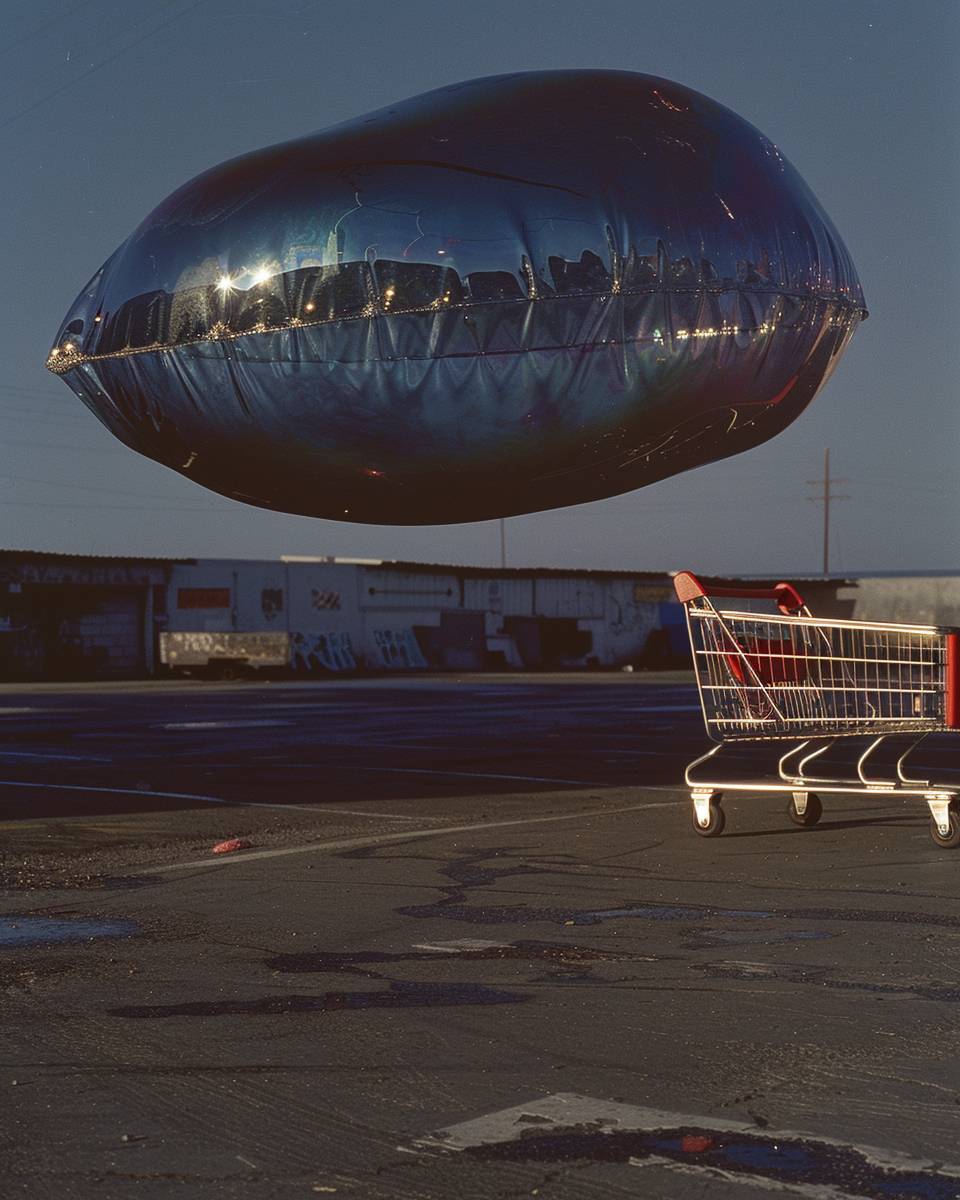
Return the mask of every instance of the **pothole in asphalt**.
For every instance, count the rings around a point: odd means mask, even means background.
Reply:
[[[7,946],[18,947],[64,943],[72,943],[104,938],[130,937],[138,932],[138,925],[133,920],[65,917],[43,917],[8,915],[0,918],[0,947]]]
[[[748,1182],[807,1188],[837,1189],[831,1193],[877,1200],[956,1200],[960,1188],[960,1178],[924,1170],[895,1170],[871,1162],[855,1148],[805,1140],[684,1127],[673,1129],[625,1131],[572,1129],[548,1132],[526,1131],[515,1141],[464,1148],[464,1153],[475,1159],[548,1163],[581,1161],[626,1162],[641,1163],[654,1158]]]
[[[573,926],[594,925],[610,920],[637,919],[671,922],[738,920],[771,920],[819,922],[826,921],[889,924],[953,928],[960,927],[960,918],[951,914],[938,912],[922,913],[895,910],[789,909],[764,910],[728,909],[711,906],[676,906],[651,904],[603,909],[536,908],[523,905],[472,905],[463,903],[462,893],[428,904],[405,906],[396,910],[399,915],[420,919],[438,918],[476,925],[547,923]]]
[[[770,945],[798,941],[826,940],[839,936],[836,932],[816,930],[777,931],[703,930],[694,930],[693,939],[685,944],[690,948],[702,949],[725,945]]]
[[[797,982],[821,983],[827,973],[827,968],[794,964],[776,964],[756,962],[727,961],[694,965],[691,969],[713,978],[747,980],[759,980],[764,979]]]
[[[410,1149],[431,1154],[460,1154],[471,1160],[548,1163],[618,1162],[641,1167],[656,1164],[691,1176],[752,1184],[811,1196],[842,1196],[856,1200],[956,1200],[960,1194],[960,1167],[801,1131],[769,1128],[766,1119],[755,1115],[753,1125],[669,1112],[571,1093],[559,1093],[481,1116],[435,1132],[414,1142]]]
[[[822,966],[797,964],[775,964],[732,960],[694,965],[691,969],[713,978],[754,981],[761,980],[774,980],[815,985],[820,988],[873,994],[881,999],[885,996],[949,1003],[960,1003],[960,988],[936,981],[921,981],[898,984],[859,980],[836,979],[830,977],[830,969]]]
[[[394,982],[389,990],[360,992],[331,992],[315,995],[276,995],[247,1000],[201,1001],[159,1005],[124,1006],[106,1010],[109,1016],[128,1018],[212,1017],[238,1015],[267,1015],[371,1009],[401,1009],[431,1007],[479,1006],[524,1003],[531,998],[520,994],[473,984],[450,984],[426,982]]]
[[[408,951],[394,953],[373,951],[300,953],[278,955],[265,961],[269,968],[286,973],[339,972],[365,973],[359,970],[364,966],[411,962],[464,961],[486,961],[511,960],[565,964],[610,961],[622,961],[630,956],[617,952],[559,943],[528,941],[509,943],[484,942],[480,940],[466,939],[460,942],[417,946]]]

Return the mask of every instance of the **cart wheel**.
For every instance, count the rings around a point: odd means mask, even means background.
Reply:
[[[692,814],[693,827],[697,834],[703,837],[712,837],[720,835],[723,831],[725,824],[725,816],[720,803],[721,795],[717,793],[708,800],[708,819],[706,824],[701,824],[695,804]]]
[[[930,829],[931,837],[935,844],[943,848],[954,848],[960,845],[960,814],[956,802],[952,802],[949,807],[948,814],[949,828],[947,832],[942,832],[936,819],[931,816]]]
[[[787,813],[791,821],[799,826],[808,827],[818,823],[823,813],[822,803],[818,795],[814,793],[799,793],[800,796],[806,795],[806,803],[802,815],[797,809],[797,793],[795,793],[788,804]]]

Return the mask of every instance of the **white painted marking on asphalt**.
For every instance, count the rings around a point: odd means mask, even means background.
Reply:
[[[293,722],[267,719],[240,719],[238,720],[204,721],[181,722],[167,723],[152,727],[170,731],[201,731],[217,729],[234,729],[268,727],[283,727],[290,726]]]
[[[476,697],[505,696],[509,696],[513,698],[518,698],[517,687],[501,688],[493,688],[475,687],[463,689],[466,694]]]
[[[610,785],[587,781],[522,775],[456,771],[429,769],[389,767],[367,767],[350,764],[348,770],[375,773],[428,775],[438,776],[506,780],[511,781],[536,782],[571,785],[587,788],[608,786]]]
[[[501,828],[590,819],[647,810],[683,806],[688,801],[667,801],[639,804],[614,808],[587,810],[570,814],[515,819],[450,826],[436,826],[387,834],[331,840],[310,845],[272,850],[246,852],[234,858],[226,856],[149,868],[139,874],[150,875],[203,867],[220,868],[253,861],[328,850],[337,851],[467,832],[483,831]],[[646,790],[677,790],[662,788],[647,788]]]
[[[87,762],[104,763],[112,763],[114,759],[107,757],[88,756],[40,752],[12,751],[0,751],[0,758],[7,759],[19,759]]]
[[[45,790],[113,794],[188,800],[232,807],[256,807],[270,809],[291,810],[338,815],[408,821],[422,819],[417,817],[379,812],[335,809],[319,805],[295,805],[291,804],[243,801],[205,795],[136,789],[128,789],[98,786],[0,780],[0,787],[14,787]]]
[[[413,1147],[429,1151],[445,1150],[459,1152],[476,1146],[514,1143],[534,1129],[540,1133],[587,1126],[606,1133],[687,1129],[740,1134],[769,1141],[772,1145],[789,1140],[811,1142],[857,1153],[869,1164],[891,1172],[928,1173],[931,1179],[960,1178],[960,1166],[927,1159],[920,1160],[894,1151],[792,1129],[760,1129],[757,1125],[637,1106],[569,1093],[558,1093],[444,1128],[413,1143]],[[819,1200],[859,1197],[859,1193],[831,1183],[813,1184],[763,1177],[759,1169],[749,1176],[697,1164],[694,1160],[678,1162],[672,1158],[656,1156],[657,1165],[703,1175],[711,1174],[744,1183],[754,1182],[773,1189],[791,1191]],[[651,1159],[630,1160],[631,1165],[646,1166]]]
[[[451,941],[428,943],[414,943],[412,949],[440,953],[454,954],[491,949],[509,949],[513,943],[471,938],[466,938]]]
[[[0,715],[12,715],[38,712],[42,710],[35,707],[19,707],[5,706],[0,708]]]
[[[331,710],[338,710],[347,708],[351,711],[356,710],[363,710],[368,706],[362,697],[356,698],[351,698],[340,696],[326,696],[306,701],[288,701],[262,702],[255,705],[256,710],[261,711],[278,710],[283,712],[314,711],[327,716]]]
[[[310,733],[309,749],[325,747],[343,747],[364,749],[370,747],[400,750],[448,751],[452,748],[450,744],[435,744],[409,743],[394,741],[377,741],[368,739],[360,735],[326,736]],[[260,761],[289,761],[289,753],[280,755],[273,754],[256,756]],[[291,766],[302,766],[303,762],[299,760]]]

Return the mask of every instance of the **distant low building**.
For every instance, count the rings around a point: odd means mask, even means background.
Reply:
[[[596,669],[687,664],[688,658],[683,612],[675,601],[670,573],[539,568],[490,568],[343,558],[285,557],[277,560],[117,558],[0,550],[0,680],[148,677],[162,670],[228,675],[260,670],[305,675],[341,675],[353,672]],[[820,615],[853,615],[859,591],[850,580],[803,580],[800,587]]]
[[[288,666],[297,673],[408,670],[542,669],[608,667],[638,662],[645,654],[661,658],[670,651],[662,636],[675,615],[669,574],[535,569],[495,569],[397,562],[292,557],[275,562],[212,560],[173,564],[168,592],[168,620],[159,640],[161,660],[170,667],[195,668],[213,661],[223,665]]]
[[[168,560],[99,557],[8,550],[0,551],[0,680],[130,678],[152,675],[156,668],[156,615],[166,609],[166,588],[171,566]]]

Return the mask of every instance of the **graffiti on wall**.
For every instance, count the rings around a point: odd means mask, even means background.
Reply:
[[[316,633],[295,632],[291,634],[291,665],[294,670],[310,672],[323,671],[355,671],[357,667],[349,634],[344,632],[327,632]]]
[[[428,665],[411,629],[407,628],[398,629],[376,629],[372,631],[375,647],[382,666],[394,669],[407,669],[424,668]]]
[[[661,585],[635,583],[629,591],[626,587],[612,586],[607,591],[608,613],[606,627],[607,653],[614,658],[643,661],[653,664],[666,662],[670,654],[669,640],[663,630],[660,614],[663,607],[662,599],[669,595],[669,590]]]
[[[330,610],[339,611],[341,608],[341,597],[339,593],[334,591],[322,591],[318,589],[311,589],[311,603],[314,608],[320,610]]]
[[[607,626],[608,633],[616,638],[633,635],[644,639],[658,623],[657,618],[661,601],[667,600],[670,596],[669,589],[659,585],[650,585],[635,583],[630,593],[616,586],[609,587],[607,597],[608,603]]]
[[[261,592],[261,607],[264,618],[268,621],[274,621],[283,611],[284,604],[283,589],[278,587],[264,587]]]
[[[159,636],[161,662],[172,667],[205,666],[220,660],[240,661],[252,667],[286,667],[288,660],[288,646],[286,633],[241,633],[208,631],[172,632],[163,631]]]

